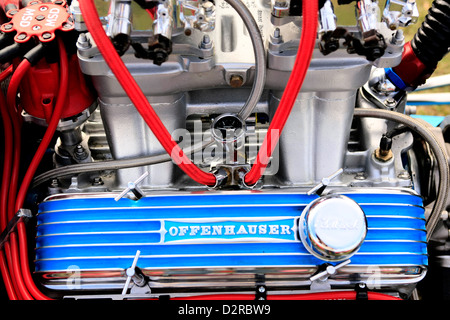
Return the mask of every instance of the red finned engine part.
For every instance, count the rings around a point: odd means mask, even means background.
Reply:
[[[38,118],[45,119],[48,123],[52,113],[58,92],[59,84],[59,67],[57,63],[49,64],[43,59],[34,66],[32,66],[22,81],[20,89],[21,95],[21,105],[27,113]],[[65,107],[62,114],[62,118],[68,118],[78,114],[94,103],[95,97],[80,70],[76,54],[73,54],[69,59],[70,89],[67,94]]]
[[[70,31],[74,29],[73,19],[67,10],[65,1],[57,1],[54,3],[42,3],[39,1],[33,1],[28,6],[21,9],[12,9],[7,11],[6,14],[11,20],[10,22],[2,25],[1,31],[6,32],[17,32],[14,38],[15,42],[22,43],[26,42],[32,37],[36,37],[42,42],[51,42],[55,37],[55,31],[59,30],[66,31]]]

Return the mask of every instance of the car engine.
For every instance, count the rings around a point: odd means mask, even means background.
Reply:
[[[89,0],[2,0],[0,6],[4,12],[0,36],[2,143],[4,154],[2,162],[0,264],[5,291],[11,300],[82,299],[234,299],[267,300],[361,299],[376,300],[450,298],[449,187],[450,116],[435,126],[415,115],[415,108],[407,103],[409,94],[427,81],[450,48],[450,0],[435,0],[413,40],[406,41],[402,30],[416,23],[420,14],[415,0],[302,1],[288,0],[116,0],[104,2]],[[342,5],[354,8],[355,24],[341,24],[334,10]]]

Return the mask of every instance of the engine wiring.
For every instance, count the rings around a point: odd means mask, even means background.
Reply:
[[[304,294],[289,294],[271,295],[267,295],[266,299],[269,300],[333,300],[337,299],[344,300],[357,300],[357,293],[354,291],[336,291],[334,292],[323,292]],[[171,300],[255,300],[255,295],[245,294],[217,294],[215,295],[193,296],[189,297],[177,298]],[[402,300],[399,298],[395,297],[385,294],[374,292],[367,292],[367,300]]]
[[[61,69],[60,73],[60,85],[56,103],[51,119],[44,136],[27,170],[17,195],[14,212],[17,212],[23,205],[26,194],[39,164],[55,132],[62,115],[63,109],[65,105],[66,97],[68,92],[69,80],[68,61],[66,51],[62,40],[58,39],[58,47],[60,51],[60,65]]]
[[[18,64],[18,59],[0,74],[0,83],[11,77],[6,97],[0,90],[0,114],[3,120],[4,138],[4,151],[3,171],[0,194],[0,231],[8,234],[0,243],[0,270],[9,300],[53,300],[43,293],[34,282],[30,266],[26,223],[23,217],[19,217],[17,224],[12,227],[10,222],[24,206],[28,191],[53,178],[88,172],[120,169],[157,164],[172,161],[191,178],[202,185],[211,186],[216,185],[216,176],[197,167],[188,156],[211,145],[212,140],[184,150],[176,143],[120,57],[105,32],[93,0],[82,0],[80,6],[87,27],[101,54],[122,87],[150,129],[164,148],[165,153],[133,159],[115,160],[70,165],[54,169],[35,176],[37,170],[53,138],[61,120],[69,91],[69,68],[68,53],[63,40],[57,33],[55,39],[59,53],[59,85],[54,107],[45,133],[22,179],[20,175],[21,155],[21,106],[16,103],[18,90],[22,81],[32,66],[35,55],[41,54],[46,47],[39,45],[26,54]],[[261,179],[275,149],[280,136],[292,110],[309,68],[316,42],[318,25],[318,1],[303,1],[302,36],[292,72],[277,110],[274,115],[255,161],[250,170],[243,178],[245,186],[251,188]],[[403,124],[400,132],[407,129],[419,134],[429,145],[437,159],[439,172],[439,188],[433,209],[427,220],[427,241],[430,239],[448,200],[450,186],[449,177],[448,156],[434,135],[417,121],[394,111],[355,108],[354,117],[366,117],[386,119]],[[329,300],[333,299],[352,300],[358,299],[357,290],[295,294],[268,295],[266,300]],[[255,294],[213,294],[174,298],[170,300],[255,300]],[[263,89],[255,86],[252,90],[251,98],[240,112],[245,120],[251,110],[246,105],[256,105]],[[402,300],[393,296],[376,292],[367,292],[367,300]],[[265,72],[257,76],[260,82],[265,76]],[[255,49],[256,60],[261,58],[256,52],[260,49]],[[147,10],[152,19],[155,12]]]
[[[91,0],[80,2],[80,7],[87,26],[103,57],[117,79],[149,127],[168,154],[170,154],[175,163],[189,176],[195,181],[201,184],[211,186],[215,185],[216,179],[212,173],[205,172],[198,168],[184,153],[175,141],[174,141],[159,117],[154,110],[131,74],[121,59],[105,32],[99,17],[94,2]]]
[[[16,101],[17,91],[23,78],[31,66],[30,62],[26,59],[23,59],[15,70],[11,78],[8,88],[6,99],[7,108],[13,125],[13,139],[14,143],[13,158],[13,167],[11,173],[8,202],[8,209],[7,214],[8,220],[11,220],[15,213],[14,210],[14,205],[16,197],[16,193],[18,188],[20,164],[21,150],[20,146],[21,136],[21,130],[22,124],[18,109],[16,106]]]
[[[213,174],[204,172],[195,166],[172,139],[170,135],[120,58],[114,49],[103,28],[93,1],[83,1],[81,7],[86,23],[104,58],[138,110],[163,146],[176,162],[191,178],[205,185],[214,185],[216,179]],[[308,69],[316,37],[318,4],[314,1],[308,2],[303,3],[305,16],[303,21],[304,29],[295,66],[287,86],[286,93],[283,97],[281,106],[286,104],[290,107],[280,107],[274,119],[275,124],[271,130],[282,128],[288,116]],[[61,75],[60,84],[61,82],[57,103],[45,135],[27,171],[17,195],[17,200],[11,194],[8,203],[8,211],[12,215],[22,207],[27,191],[39,163],[55,131],[61,116],[61,111],[67,91],[67,57],[62,40],[58,38],[58,45],[60,52]],[[9,235],[11,243],[12,269],[10,273],[15,280],[10,282],[8,289],[14,288],[13,282],[22,298],[43,300],[50,299],[39,291],[33,281],[29,270],[26,235],[26,229],[22,219],[17,223],[18,240],[15,231]],[[14,72],[7,96],[7,103],[11,119],[14,123],[15,155],[14,167],[12,171],[11,180],[18,182],[18,171],[20,151],[20,124],[17,115],[12,112],[15,108],[15,97],[20,81],[31,65],[29,61],[24,59]],[[258,171],[261,176],[260,159],[254,167],[251,172]],[[1,263],[2,273],[6,273],[6,263]],[[269,141],[264,143],[271,145],[270,137]],[[8,294],[14,299],[14,293]],[[283,102],[286,98],[290,102],[290,103]],[[3,214],[10,218],[7,212]]]
[[[15,188],[10,187],[15,180],[14,186],[18,186],[18,178],[11,174],[10,181],[10,186],[7,210],[2,212],[2,222],[5,216],[10,220],[14,214],[22,208],[28,189],[37,168],[55,132],[60,120],[68,90],[68,62],[67,53],[62,39],[58,37],[58,47],[60,55],[60,84],[57,101],[49,124],[45,134],[29,166],[23,179],[16,197]],[[12,298],[19,296],[23,299],[30,300],[34,299],[43,300],[48,300],[49,298],[39,291],[33,280],[29,269],[26,228],[23,220],[19,219],[16,231],[12,231],[9,235],[10,246],[5,241],[4,246],[6,252],[6,256],[10,256],[11,263],[9,266],[9,274],[12,280],[10,285],[7,286],[8,290],[15,288],[15,293],[11,292],[7,294]],[[10,112],[10,119],[14,124],[16,133],[14,135],[14,157],[20,154],[20,124],[15,104],[15,97],[21,81],[31,66],[29,59],[23,59],[14,72],[8,90],[7,108]],[[13,175],[16,169],[18,175],[20,160],[19,158],[14,158]],[[2,274],[7,274],[6,265],[1,262]],[[12,139],[5,135],[5,141],[9,141]],[[8,192],[8,188],[4,188],[1,193]],[[37,55],[40,53],[40,49],[33,52]]]
[[[8,222],[8,218],[7,214],[3,214],[4,212],[6,213],[8,209],[7,205],[8,199],[8,190],[10,181],[10,177],[12,166],[13,160],[10,156],[13,152],[13,128],[12,124],[10,120],[10,116],[7,110],[6,101],[2,91],[0,93],[0,112],[3,124],[5,141],[4,146],[4,155],[2,181],[1,185],[0,202],[0,212],[2,213],[0,216],[0,229],[3,230],[5,229]],[[9,67],[0,74],[0,82],[4,81],[13,71],[12,65]]]
[[[31,188],[35,188],[49,180],[55,178],[65,177],[69,175],[85,173],[97,171],[117,170],[121,169],[152,165],[168,162],[172,160],[169,154],[164,151],[162,153],[146,157],[142,157],[127,159],[113,160],[109,160],[98,162],[86,163],[82,163],[56,168],[45,172],[35,177],[31,186]],[[199,145],[195,145],[191,148],[182,149],[187,156],[203,150],[214,144],[214,141],[208,141]]]
[[[245,175],[244,180],[247,186],[255,185],[261,177],[269,163],[271,155],[275,149],[285,124],[288,119],[303,83],[310,64],[317,37],[318,15],[318,3],[315,1],[303,1],[303,7],[302,34],[294,66],[277,110],[270,124],[267,134],[257,155],[257,157],[250,171]]]

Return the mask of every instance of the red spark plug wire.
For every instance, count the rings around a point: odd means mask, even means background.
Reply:
[[[10,300],[18,300],[18,297],[15,291],[14,285],[11,278],[9,274],[8,268],[6,263],[6,259],[3,251],[0,251],[0,268],[2,276],[8,296]]]
[[[104,30],[100,20],[93,0],[82,0],[80,4],[81,11],[88,29],[104,59],[116,77],[122,87],[142,117],[163,147],[177,165],[190,177],[195,181],[205,185],[212,186],[216,184],[216,179],[214,175],[203,171],[193,164],[173,139],[143,93],[139,86],[121,59]]]
[[[333,292],[323,292],[299,294],[281,295],[267,295],[267,300],[356,300],[357,295],[355,291],[335,291]],[[255,300],[255,295],[249,294],[214,294],[212,295],[202,295],[186,297],[174,298],[170,300]],[[368,296],[368,300],[402,300],[402,299],[385,294],[374,292],[367,292]]]
[[[50,298],[41,293],[34,283],[29,269],[28,258],[27,238],[25,225],[22,219],[17,224],[17,235],[15,230],[9,234],[10,248],[8,242],[5,243],[5,250],[11,261],[9,268],[11,271],[11,285],[7,285],[8,291],[8,295],[13,298],[20,298],[30,300],[34,299],[41,300],[49,300]],[[60,54],[60,86],[58,92],[58,96],[54,110],[46,131],[42,140],[26,172],[17,195],[17,199],[9,204],[14,209],[12,212],[17,212],[23,205],[27,191],[38,166],[56,130],[64,108],[68,90],[68,81],[69,77],[68,66],[68,57],[62,40],[58,38],[58,46]],[[12,79],[8,93],[11,111],[15,111],[15,97],[21,80],[31,64],[25,59],[19,65]],[[2,275],[7,273],[6,265],[0,264]],[[16,144],[15,149],[20,149],[20,141]],[[15,179],[12,175],[10,179]],[[18,115],[12,114],[13,117]]]
[[[13,65],[11,65],[8,67],[0,73],[0,82],[2,82],[9,76],[13,73]]]
[[[13,160],[13,167],[11,172],[10,181],[8,201],[8,213],[7,215],[8,221],[12,219],[15,213],[14,208],[19,178],[20,161],[21,151],[20,144],[21,146],[21,123],[20,116],[16,107],[16,95],[21,81],[31,66],[30,62],[24,58],[17,67],[12,76],[8,87],[6,104],[7,103],[8,110],[13,126],[13,139],[14,143]]]
[[[145,10],[153,21],[155,18],[154,13],[155,15],[155,10],[153,9],[145,9]]]
[[[22,275],[21,270],[19,250],[19,245],[16,232],[11,232],[9,236],[9,241],[11,245],[12,270],[12,274],[15,278],[18,291],[21,295],[23,300],[33,300],[33,297],[28,290],[27,286]],[[19,244],[22,245],[24,244]]]
[[[8,191],[10,186],[11,172],[13,165],[14,131],[11,118],[8,109],[5,98],[2,92],[0,90],[0,113],[3,121],[4,135],[4,160],[2,179],[0,194],[0,231],[4,231],[7,226],[8,220]],[[16,300],[21,298],[15,276],[9,272],[13,270],[11,251],[9,243],[5,241],[4,246],[4,252],[0,249],[0,268],[7,292],[10,300]],[[0,74],[0,83],[4,81],[13,71],[13,66],[11,65]]]
[[[277,144],[285,124],[290,114],[306,75],[307,71],[309,67],[316,41],[318,24],[318,1],[302,1],[303,12],[302,33],[295,63],[283,95],[276,112],[269,126],[268,131],[259,151],[256,159],[251,169],[245,176],[245,183],[250,186],[255,184],[259,180],[268,164],[271,156]]]
[[[3,121],[4,135],[4,151],[3,170],[0,195],[0,232],[4,230],[7,226],[8,218],[7,212],[8,208],[7,204],[8,202],[8,191],[10,180],[11,171],[13,166],[13,161],[12,157],[13,151],[13,127],[11,123],[10,115],[7,109],[5,98],[2,92],[0,92],[0,114]],[[6,79],[12,72],[12,64],[8,69],[4,70],[0,75],[0,83]]]
[[[17,296],[18,300],[22,300],[22,296],[19,289],[18,283],[17,283],[14,271],[13,261],[12,256],[12,251],[11,246],[9,241],[5,241],[7,242],[4,242],[4,250],[6,258],[8,270],[4,271],[7,272],[10,276],[12,281],[14,292],[8,292],[8,295],[14,294]]]
[[[69,73],[68,70],[68,59],[64,44],[60,37],[58,40],[58,46],[60,54],[60,85],[54,110],[46,131],[42,140],[26,172],[17,194],[17,198],[15,204],[15,212],[19,211],[22,207],[30,184],[41,160],[56,130],[64,108],[68,90]],[[27,238],[25,226],[23,220],[20,220],[17,225],[17,229],[20,246],[20,258],[22,274],[26,287],[30,292],[33,298],[40,300],[49,300],[50,298],[41,293],[34,283],[29,269],[28,258]]]
[[[22,208],[27,191],[41,160],[44,155],[60,121],[65,104],[68,91],[69,75],[68,57],[62,40],[58,38],[58,46],[60,53],[60,76],[59,83],[60,85],[58,90],[57,99],[51,118],[43,138],[27,170],[23,179],[19,190],[17,194],[17,198],[15,204],[15,212]]]
[[[21,269],[23,277],[26,287],[34,298],[37,300],[53,300],[42,293],[36,286],[32,277],[29,269],[28,258],[27,237],[25,225],[23,221],[19,221],[17,225],[18,234],[20,246],[20,253]]]

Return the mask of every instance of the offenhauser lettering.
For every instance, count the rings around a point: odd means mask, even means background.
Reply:
[[[220,236],[243,235],[290,235],[292,231],[289,225],[270,224],[248,225],[243,224],[229,225],[220,225],[202,225],[176,226],[170,227],[168,231],[171,236],[183,237],[184,236]]]

